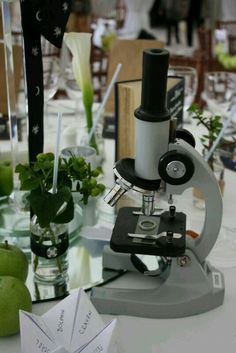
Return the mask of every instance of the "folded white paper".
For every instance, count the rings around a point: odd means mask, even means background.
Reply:
[[[107,324],[105,324],[93,305],[85,292],[80,288],[61,301],[41,317],[24,311],[20,311],[20,322],[21,344],[22,353],[101,353],[99,352],[108,353],[113,352],[115,343],[114,336],[114,331],[116,324],[116,318]]]

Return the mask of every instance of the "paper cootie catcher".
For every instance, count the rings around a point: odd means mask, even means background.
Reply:
[[[81,288],[61,301],[42,316],[38,316],[24,311],[20,311],[20,322],[21,344],[22,353],[101,353],[118,353],[118,347],[115,334],[116,318],[107,324],[105,324],[86,294]]]

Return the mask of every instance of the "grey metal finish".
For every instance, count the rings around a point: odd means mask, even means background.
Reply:
[[[167,173],[171,178],[178,179],[184,176],[186,172],[185,164],[180,161],[173,161],[169,163],[168,164],[166,168]]]
[[[105,195],[104,200],[105,202],[111,206],[114,206],[117,202],[124,194],[128,189],[127,187],[120,183],[119,185],[119,180],[118,180],[112,189]]]
[[[205,201],[205,217],[203,227],[200,236],[193,241],[189,236],[187,239],[187,247],[193,250],[200,262],[203,262],[210,252],[216,241],[220,230],[222,219],[222,199],[218,183],[212,171],[199,153],[191,146],[183,140],[178,140],[177,143],[171,144],[169,146],[169,150],[175,150],[187,154],[193,161],[195,170],[192,178],[186,183],[182,185],[174,185],[166,184],[166,192],[170,194],[182,194],[183,191],[191,187],[195,187],[201,190],[204,195]]]
[[[184,317],[199,314],[215,308],[223,303],[224,293],[224,279],[222,274],[207,263],[200,264],[198,260],[191,250],[187,250],[186,255],[189,259],[185,266],[181,266],[179,259],[173,259],[171,264],[161,276],[152,278],[156,283],[156,289],[125,289],[103,288],[93,288],[91,295],[92,302],[100,313],[109,314],[120,314],[153,318],[171,318]]]
[[[155,210],[154,200],[155,194],[154,192],[150,192],[149,194],[146,193],[142,195],[142,210],[143,214],[149,216],[153,214]]]
[[[208,264],[205,259],[213,247],[220,231],[222,216],[222,199],[218,184],[212,171],[199,153],[194,148],[184,141],[179,140],[169,144],[169,150],[175,150],[183,153],[189,157],[192,161],[195,169],[192,178],[186,183],[182,185],[174,185],[166,184],[166,194],[182,194],[184,190],[190,187],[197,187],[202,191],[205,197],[205,217],[202,231],[200,235],[197,239],[187,238],[186,243],[186,251],[184,255],[176,259],[174,258],[158,277],[154,277],[153,280],[156,285],[156,289],[135,289],[94,288],[91,299],[96,307],[101,313],[110,314],[122,314],[155,318],[172,318],[188,316],[198,314],[215,308],[223,303],[224,295],[224,279],[222,274],[217,270]],[[131,271],[136,271],[131,263],[130,258],[127,254],[119,254],[115,255],[109,252],[104,257],[104,264],[106,268],[121,269],[125,269]]]
[[[135,268],[130,260],[130,254],[119,253],[115,253],[108,245],[105,245],[104,247],[102,264],[104,269],[122,270],[124,269],[129,271],[136,272],[137,272],[137,269]]]

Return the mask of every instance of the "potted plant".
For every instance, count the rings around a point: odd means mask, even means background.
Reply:
[[[188,111],[192,113],[194,117],[191,117],[197,121],[197,126],[201,125],[201,126],[205,127],[206,131],[200,138],[203,148],[203,156],[207,154],[210,150],[221,130],[223,126],[222,120],[221,116],[217,115],[212,115],[203,113],[198,104],[194,103],[189,107]],[[208,164],[215,174],[218,181],[221,192],[223,195],[224,185],[224,166],[222,162],[220,157],[220,153],[221,149],[229,146],[236,143],[233,141],[227,141],[223,136],[217,147],[208,160]],[[194,196],[200,199],[204,199],[202,193],[198,190],[194,189],[193,192]]]
[[[197,126],[201,125],[205,127],[206,131],[200,138],[203,148],[203,155],[205,155],[211,148],[213,144],[220,132],[223,126],[222,122],[221,121],[221,116],[217,115],[214,115],[204,114],[200,108],[199,104],[194,103],[189,107],[188,111],[194,115],[191,117],[197,121]],[[212,154],[208,161],[210,167],[214,172],[214,168],[215,154]]]
[[[30,226],[31,236],[31,249],[33,253],[33,269],[35,273],[36,279],[53,282],[63,279],[67,274],[68,263],[67,258],[67,251],[69,244],[67,225],[74,217],[74,202],[72,196],[73,192],[79,192],[84,203],[88,203],[88,198],[99,195],[105,188],[103,184],[98,183],[96,179],[99,174],[99,170],[91,170],[90,164],[85,161],[83,157],[77,157],[73,155],[68,159],[59,158],[57,184],[57,189],[56,193],[52,193],[54,162],[54,153],[42,153],[37,156],[36,162],[29,164],[17,164],[16,171],[19,175],[21,186],[21,190],[28,190],[29,194],[27,198],[29,202],[33,215]]]

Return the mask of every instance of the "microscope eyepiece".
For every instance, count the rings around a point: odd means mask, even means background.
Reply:
[[[139,108],[135,110],[135,114],[136,118],[146,121],[155,122],[169,120],[170,118],[170,114],[166,106],[166,98],[167,76],[169,61],[169,52],[165,49],[154,48],[144,50],[143,55],[143,64],[142,85],[141,104]]]

